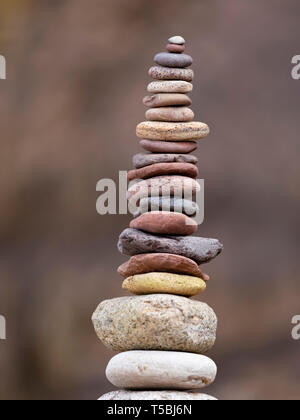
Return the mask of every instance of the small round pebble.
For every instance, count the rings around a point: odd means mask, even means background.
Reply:
[[[152,94],[159,93],[189,93],[193,90],[193,86],[190,82],[176,80],[176,81],[169,80],[167,81],[158,81],[152,82],[148,85],[147,90],[150,93],[154,93]]]
[[[162,272],[163,273],[156,272],[130,276],[124,281],[122,287],[135,295],[143,295],[161,293],[190,297],[201,294],[206,289],[206,285],[205,281],[198,277],[194,277],[186,275],[182,275]]]
[[[209,401],[216,401],[217,399],[211,396],[201,393],[173,391],[134,391],[118,390],[106,394],[99,398],[99,400],[111,400],[143,401],[161,401],[165,400],[172,401],[190,401],[194,400]]]
[[[185,51],[185,47],[184,45],[174,44],[170,44],[170,43],[166,45],[166,50],[171,53],[183,53]]]
[[[174,37],[170,37],[168,40],[169,43],[172,44],[184,45],[185,43],[185,39],[181,36],[172,36]]]
[[[142,139],[139,143],[142,148],[147,151],[153,153],[177,153],[188,154],[198,149],[198,143],[194,141],[186,142],[172,142],[158,141],[154,141],[146,139]]]
[[[161,66],[176,68],[184,68],[188,67],[192,65],[193,61],[192,57],[186,54],[178,54],[174,53],[162,52],[163,53],[158,53],[154,58],[155,63]]]
[[[157,80],[181,80],[185,81],[190,82],[192,81],[194,77],[194,73],[192,69],[172,68],[165,67],[159,66],[154,66],[149,69],[149,76]]]
[[[117,355],[112,358],[107,366],[106,373],[107,379],[115,386],[119,388],[136,390],[141,389],[153,389],[157,390],[164,389],[186,390],[201,389],[213,383],[216,377],[217,371],[216,365],[211,359],[206,356],[196,354],[175,352],[151,351],[129,351]]]
[[[151,108],[146,112],[145,116],[148,121],[154,121],[175,122],[191,122],[194,118],[194,112],[190,108],[186,107],[160,107],[156,108]]]
[[[187,106],[191,105],[192,101],[191,101],[190,97],[184,94],[176,93],[161,93],[157,94],[151,95],[146,96],[143,100],[144,105],[145,105],[149,107],[155,107],[176,106]]]

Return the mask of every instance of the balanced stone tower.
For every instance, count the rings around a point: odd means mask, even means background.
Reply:
[[[189,69],[193,60],[185,52],[185,41],[180,35],[169,39],[165,52],[155,55],[156,66],[150,68],[149,74],[154,80],[148,86],[149,95],[144,98],[144,103],[148,108],[145,121],[136,126],[141,148],[150,153],[141,153],[134,156],[133,161],[134,169],[128,172],[128,181],[139,180],[128,189],[127,197],[130,205],[136,202],[136,210],[129,228],[121,233],[118,246],[121,253],[132,258],[118,268],[118,272],[125,279],[122,286],[134,295],[103,301],[92,316],[97,335],[109,349],[119,352],[109,363],[106,371],[107,379],[119,389],[100,397],[104,400],[207,400],[216,399],[198,391],[214,382],[217,371],[215,363],[204,354],[212,348],[216,340],[217,318],[214,312],[207,304],[189,298],[205,291],[209,277],[200,267],[214,258],[222,251],[223,246],[218,240],[192,236],[199,227],[194,217],[199,210],[195,197],[200,188],[198,181],[197,157],[189,154],[198,148],[198,141],[210,134],[207,124],[193,121],[194,113],[189,107],[192,101],[188,95],[192,90],[193,71]]]

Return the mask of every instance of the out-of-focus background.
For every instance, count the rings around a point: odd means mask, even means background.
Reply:
[[[135,125],[144,119],[143,99],[149,79],[147,72],[153,61],[154,54],[164,49],[168,37],[178,33],[187,39],[187,50],[194,58],[195,77],[192,107],[198,119],[209,123],[212,131],[209,139],[202,142],[198,150],[200,176],[205,179],[206,219],[198,235],[219,238],[225,245],[224,254],[205,267],[212,278],[207,291],[201,298],[214,308],[219,318],[218,341],[210,355],[220,367],[217,382],[206,391],[221,399],[300,399],[300,343],[291,339],[291,317],[300,313],[299,223],[300,205],[299,131],[300,82],[291,78],[291,57],[300,53],[299,36],[300,3],[296,0],[208,0],[152,0],[58,0],[0,0],[0,52],[7,58],[7,81],[0,80],[1,177],[0,260],[0,314],[6,316],[8,340],[0,342],[0,399],[95,399],[112,388],[105,377],[105,367],[113,354],[105,349],[94,333],[90,318],[98,303],[104,299],[124,295],[116,268],[127,259],[119,254],[116,247],[118,236],[129,223],[129,216],[99,216],[96,212],[96,182],[102,178],[118,179],[118,171],[131,168],[131,156],[140,151],[135,134]]]

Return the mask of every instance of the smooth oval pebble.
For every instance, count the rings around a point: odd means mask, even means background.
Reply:
[[[174,154],[179,153],[188,154],[198,149],[198,143],[193,141],[187,142],[172,142],[158,141],[154,141],[146,139],[142,139],[139,143],[142,148],[147,151],[153,153],[170,153]]]
[[[192,81],[194,77],[194,73],[192,69],[172,68],[165,67],[159,66],[154,66],[149,69],[149,76],[157,80],[181,80],[185,81],[190,82]]]
[[[160,176],[138,182],[130,187],[127,192],[127,199],[130,200],[133,198],[136,200],[139,200],[145,197],[152,196],[163,196],[167,197],[176,196],[182,198],[189,199],[201,190],[200,184],[195,180],[191,178],[183,176],[176,175],[170,176]]]
[[[134,350],[152,350],[179,351],[203,354],[212,348],[216,340],[217,318],[214,312],[207,304],[179,296],[163,294],[124,297],[103,301],[98,307],[92,317],[95,330],[99,338],[107,348],[119,352]]]
[[[149,351],[130,351],[116,355],[110,361],[106,370],[106,375],[111,384],[119,388],[130,389],[153,389],[157,390],[164,389],[186,390],[199,389],[203,388],[213,383],[216,377],[217,371],[216,364],[209,358],[205,356],[197,354],[175,352]]]
[[[176,93],[161,93],[159,94],[149,95],[144,98],[143,101],[144,105],[151,107],[176,106],[187,106],[191,105],[192,101],[191,101],[190,97],[184,94]]]
[[[176,81],[170,80],[166,80],[168,81],[155,81],[148,84],[147,91],[150,93],[154,93],[152,94],[159,93],[190,93],[193,89],[193,85],[190,83],[185,81],[175,80]]]
[[[150,211],[169,211],[173,212],[182,213],[188,216],[192,217],[197,215],[200,211],[199,207],[197,203],[192,201],[176,197],[157,197],[153,196],[151,197],[145,197],[140,200],[139,207],[137,211],[134,215],[135,218],[140,216],[141,214],[146,213]]]
[[[146,179],[158,176],[171,175],[181,175],[193,178],[197,178],[198,174],[198,169],[196,165],[187,163],[174,162],[176,163],[158,163],[144,167],[145,168],[136,169],[132,170],[127,173],[127,178],[129,181],[142,179]]]
[[[185,50],[185,45],[174,44],[168,43],[166,46],[166,50],[171,53],[183,53]]]
[[[137,169],[157,163],[176,163],[174,162],[183,163],[187,163],[198,164],[198,159],[195,155],[181,154],[150,154],[140,153],[133,156],[132,163],[133,161],[133,166]]]
[[[216,401],[217,399],[211,396],[205,394],[192,392],[174,391],[134,391],[118,390],[103,395],[99,400],[111,400],[144,401],[164,401],[162,400],[177,401],[199,400],[206,401]]]
[[[143,231],[161,235],[191,235],[197,231],[198,227],[197,223],[192,219],[184,214],[180,213],[161,211],[155,211],[142,214],[137,218],[131,221],[130,228],[135,229],[143,230]]]
[[[151,272],[167,272],[177,274],[184,274],[201,278],[205,281],[209,281],[209,276],[201,271],[198,265],[192,260],[182,256],[164,253],[152,254],[140,254],[132,257],[118,268],[118,273],[125,278],[139,274],[145,274]]]
[[[184,68],[188,67],[192,65],[193,61],[192,57],[186,54],[180,54],[165,52],[161,52],[163,53],[156,54],[154,58],[155,63],[161,66],[169,67],[174,68]]]
[[[151,108],[147,110],[145,115],[147,120],[154,121],[177,122],[191,122],[194,118],[194,112],[190,108],[186,107],[160,107],[156,108]]]
[[[190,297],[200,294],[206,289],[206,285],[205,281],[197,277],[161,272],[163,273],[156,272],[148,273],[131,276],[124,280],[122,287],[132,293],[138,295],[143,295],[159,293],[164,293],[183,296]]]
[[[217,239],[205,238],[190,236],[161,236],[155,235],[134,229],[126,228],[119,237],[118,248],[122,254],[131,256],[140,254],[157,253],[167,253],[184,256],[193,260],[199,265],[210,261],[219,255],[223,251],[223,246]]]
[[[207,124],[200,122],[176,123],[166,122],[146,121],[141,123],[137,126],[136,133],[139,138],[143,138],[152,140],[171,141],[178,141],[199,140],[205,137],[209,134],[209,128]]]
[[[184,45],[185,43],[185,39],[181,36],[173,36],[168,39],[169,44],[170,43],[173,44]]]

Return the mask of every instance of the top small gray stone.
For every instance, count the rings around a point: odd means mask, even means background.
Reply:
[[[168,42],[171,44],[184,45],[185,43],[185,39],[181,36],[174,36],[170,38],[169,37]]]

